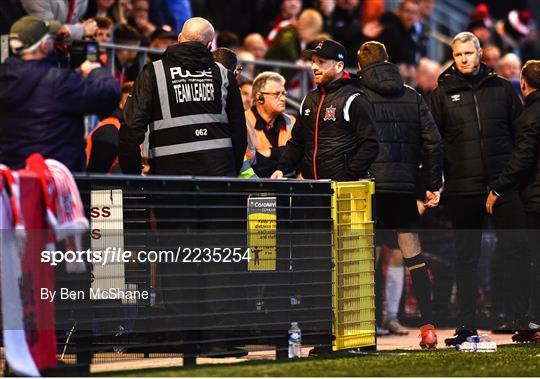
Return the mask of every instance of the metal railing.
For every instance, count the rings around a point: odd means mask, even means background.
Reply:
[[[263,71],[262,68],[279,73],[285,70],[293,70],[299,73],[298,78],[300,85],[299,92],[300,96],[296,96],[296,98],[289,99],[288,104],[297,110],[299,109],[299,101],[308,93],[311,88],[311,71],[309,67],[288,62],[271,60],[262,60],[258,59],[252,60],[245,60],[239,59],[239,63],[246,67],[252,66],[254,73]],[[150,61],[150,54],[162,55],[165,49],[155,49],[147,47],[139,47],[107,43],[103,43],[99,46],[107,50],[108,62],[109,69],[114,73],[115,65],[115,52],[121,50],[139,52],[138,58],[139,68],[142,69],[146,63]]]

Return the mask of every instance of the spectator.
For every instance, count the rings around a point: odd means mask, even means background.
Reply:
[[[299,117],[292,130],[292,137],[288,142],[272,178],[278,179],[294,170],[301,162],[304,166],[300,172],[305,179],[330,179],[338,181],[352,181],[365,176],[369,167],[377,156],[378,146],[370,105],[355,84],[344,71],[344,63],[346,59],[346,49],[340,44],[332,39],[320,43],[315,49],[306,51],[306,56],[312,59],[311,65],[318,88],[310,92],[303,100]]]
[[[511,52],[516,54],[521,57],[523,45],[529,35],[534,29],[533,21],[531,13],[528,11],[511,10],[508,14],[506,18],[496,23],[495,28],[495,42],[500,48],[502,53],[505,54]]]
[[[128,97],[133,87],[133,82],[125,82],[121,89],[121,98],[117,109],[107,117],[103,119],[91,133],[86,137],[86,158],[87,172],[94,173],[107,173],[120,172],[118,165],[118,136],[121,125],[124,123],[122,112]]]
[[[243,104],[244,110],[246,111],[251,108],[252,104],[253,104],[252,99],[252,91],[253,81],[249,79],[244,79],[240,82],[239,86]]]
[[[474,34],[479,40],[483,48],[492,43],[493,21],[490,14],[488,6],[484,3],[480,3],[470,17],[469,24],[467,30]]]
[[[63,163],[72,171],[83,172],[85,168],[83,115],[87,113],[105,114],[112,111],[119,98],[119,86],[106,70],[99,67],[99,63],[84,62],[80,67],[80,74],[66,68],[58,68],[56,62],[48,57],[53,51],[54,38],[50,35],[57,32],[62,24],[53,22],[47,26],[45,22],[34,16],[26,16],[13,23],[10,32],[12,36],[10,43],[13,54],[0,67],[0,80],[2,84],[0,91],[0,162],[16,169],[24,167],[26,158],[33,153],[40,153],[46,158],[53,158]]]
[[[529,232],[530,251],[533,268],[530,315],[529,319],[520,320],[522,324],[516,325],[519,331],[511,338],[516,342],[535,342],[540,343],[540,256],[539,251],[540,241],[538,229],[540,229],[540,194],[539,190],[540,172],[539,156],[540,146],[540,61],[526,61],[521,74],[521,86],[525,100],[525,109],[516,122],[516,127],[519,131],[512,157],[500,175],[490,186],[496,193],[503,193],[519,186],[523,188],[522,197],[527,215],[527,224]],[[524,266],[522,270],[522,276],[513,278],[513,280],[523,280],[527,282],[528,261],[519,262]],[[499,201],[497,196],[490,195],[487,201],[488,213],[493,213],[493,205]],[[531,321],[528,325],[526,321]]]
[[[500,59],[498,67],[497,73],[504,78],[510,81],[519,81],[521,68],[521,61],[519,57],[515,54],[511,53],[507,53]]]
[[[417,54],[414,61],[418,62],[423,57],[428,55],[427,47],[430,33],[431,33],[430,24],[430,17],[435,5],[436,0],[419,0],[420,17],[418,21],[414,23],[413,38],[418,47]]]
[[[507,53],[500,59],[497,72],[498,74],[509,81],[512,85],[517,94],[521,97],[522,96],[520,82],[521,60],[516,54],[512,53]]]
[[[296,24],[287,26],[280,31],[269,47],[265,57],[266,59],[292,62],[296,62],[300,59],[302,50],[320,34],[323,26],[323,18],[319,12],[313,9],[305,9],[301,14]],[[283,70],[283,75],[289,83],[294,82],[294,76],[298,70],[290,69]]]
[[[302,0],[282,0],[280,7],[280,12],[277,18],[273,21],[272,25],[268,28],[269,32],[265,43],[269,46],[273,40],[280,30],[287,26],[296,22],[298,16],[302,9]]]
[[[130,20],[129,24],[136,29],[143,38],[143,45],[148,45],[151,35],[157,30],[157,26],[150,22],[149,16],[150,4],[149,0],[133,0],[133,6]]]
[[[149,47],[155,49],[157,49],[165,51],[168,47],[173,45],[177,43],[177,39],[176,35],[168,25],[164,25],[156,30],[152,35]],[[154,61],[160,59],[161,54],[149,54],[150,61]]]
[[[400,68],[400,72],[407,83],[411,82],[414,75],[414,66],[419,62],[417,61],[421,48],[413,38],[414,30],[414,26],[420,19],[420,8],[417,0],[402,0],[399,5],[396,14],[389,12],[383,15],[380,20],[383,30],[377,39],[385,45],[388,49],[389,61],[397,64]]]
[[[89,2],[87,11],[83,18],[107,17],[114,19],[115,17],[114,12],[117,4],[117,0],[90,0]]]
[[[115,13],[115,19],[118,24],[127,24],[129,19],[131,18],[133,7],[133,0],[118,0],[118,1]]]
[[[398,245],[411,276],[415,295],[419,303],[422,319],[420,347],[425,348],[436,348],[437,338],[434,326],[431,298],[431,286],[425,258],[422,254],[417,229],[421,220],[416,203],[417,181],[420,166],[424,167],[425,181],[421,186],[426,189],[426,207],[436,207],[439,202],[439,190],[442,185],[442,150],[441,137],[431,114],[422,96],[412,88],[404,85],[397,66],[388,62],[388,55],[383,44],[371,40],[361,46],[358,53],[359,78],[361,86],[373,107],[379,147],[379,154],[369,169],[377,184],[376,204],[377,223],[378,227],[396,231]],[[390,329],[397,320],[388,320],[385,326]],[[391,120],[386,116],[392,114]]]
[[[240,41],[239,37],[235,33],[228,31],[219,31],[216,36],[216,48],[228,48],[237,53],[240,49]]]
[[[138,54],[136,51],[122,50],[117,50],[115,54],[115,78],[117,79],[121,86],[127,81],[134,81],[140,71],[138,58]],[[141,43],[141,36],[135,29],[127,25],[120,25],[114,32],[113,40],[115,44],[135,47],[139,47]]]
[[[361,8],[359,0],[336,0],[335,8],[326,21],[326,29],[333,38],[341,42],[346,48],[349,59],[346,63],[347,68],[356,66],[356,60],[355,56],[359,46],[363,41],[361,17]]]
[[[96,41],[99,43],[110,43],[112,40],[113,30],[114,24],[112,19],[108,17],[96,17],[95,20],[97,24],[98,29],[96,35]]]
[[[291,62],[295,62],[300,59],[302,51],[308,43],[312,41],[321,32],[323,25],[323,20],[321,14],[317,11],[313,9],[305,9],[301,14],[296,24],[287,26],[280,31],[270,46],[265,57],[266,59],[287,61]]]
[[[495,45],[488,45],[483,48],[483,54],[482,58],[484,63],[489,67],[495,70],[497,70],[498,69],[499,61],[501,57],[501,52],[499,48]]]
[[[415,74],[415,88],[424,98],[426,102],[428,102],[432,92],[434,91],[438,84],[438,78],[441,73],[442,69],[438,63],[427,58],[422,58],[420,61]]]
[[[143,140],[149,123],[154,121],[154,128],[150,133],[150,165],[152,174],[179,175],[237,176],[241,166],[246,147],[246,131],[239,90],[232,72],[228,73],[224,67],[216,64],[209,50],[214,34],[213,26],[203,18],[192,18],[186,22],[179,38],[179,43],[168,48],[163,59],[145,67],[137,79],[134,90],[126,105],[125,114],[127,128],[120,131],[120,163],[124,173],[140,174],[140,152],[138,147]],[[165,128],[166,123],[177,122],[176,117],[183,114],[199,115],[213,121],[204,125],[197,124],[177,125]],[[176,95],[170,99],[168,104],[161,104],[163,109],[154,107],[161,102],[153,100],[159,89],[170,87],[170,93]],[[171,83],[178,73],[168,67],[181,67],[183,77],[188,81],[180,86]],[[228,93],[224,105],[221,98],[215,98],[213,88],[224,88],[218,93]],[[222,105],[226,109],[228,117],[221,117]],[[194,72],[208,73],[202,83],[199,74]],[[158,76],[165,75],[162,80],[156,81]],[[190,147],[196,141],[200,147]],[[227,82],[222,79],[223,75],[227,76]],[[197,129],[205,132],[196,134]]]
[[[68,36],[73,39],[82,39],[85,37],[93,37],[97,30],[97,24],[92,18],[83,22],[77,22],[83,16],[87,10],[88,0],[74,0],[70,2],[60,2],[52,0],[21,0],[21,4],[27,13],[37,17],[44,21],[50,21],[57,20],[65,25],[56,33]]]
[[[242,48],[242,50],[247,51],[253,54],[254,58],[259,60],[264,59],[267,49],[264,39],[259,33],[252,33],[245,37]]]
[[[486,188],[499,175],[511,156],[515,131],[515,121],[521,111],[522,105],[510,83],[496,74],[480,61],[482,52],[478,38],[468,31],[455,36],[452,43],[454,64],[439,76],[439,85],[431,97],[431,109],[442,136],[445,149],[444,166],[445,188],[444,193],[448,200],[449,210],[456,233],[456,277],[459,311],[457,328],[454,336],[445,340],[446,345],[455,345],[464,342],[466,338],[477,334],[476,327],[476,308],[478,288],[477,272],[482,234],[481,230],[486,212]],[[512,282],[511,320],[520,319],[525,311],[524,306],[527,291],[517,279],[528,274],[518,270],[521,266],[520,260],[528,258],[525,230],[525,216],[517,191],[511,190],[499,194],[500,198],[493,214],[493,220],[498,231],[499,242],[503,245],[508,258],[507,273]]]
[[[168,0],[167,5],[170,13],[173,17],[174,21],[173,25],[174,31],[179,33],[182,28],[183,24],[192,16],[191,2],[188,0]]]
[[[286,103],[285,79],[279,74],[267,71],[258,75],[253,82],[253,106],[245,112],[248,135],[248,147],[247,156],[256,174],[263,178],[269,178],[276,169],[286,144],[290,137],[295,118],[285,113]]]

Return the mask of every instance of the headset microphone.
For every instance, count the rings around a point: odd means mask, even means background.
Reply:
[[[257,99],[260,104],[264,104],[265,100],[265,98],[263,94],[260,94]]]

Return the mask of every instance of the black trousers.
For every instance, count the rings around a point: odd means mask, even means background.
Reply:
[[[485,207],[487,195],[469,195],[467,196],[452,196],[448,198],[449,210],[455,231],[456,263],[456,279],[459,311],[458,316],[459,325],[469,329],[476,329],[476,308],[478,288],[477,268],[481,250],[482,227],[484,219],[487,215]],[[517,192],[513,191],[504,194],[494,205],[493,218],[497,233],[499,246],[502,250],[507,269],[504,282],[509,286],[508,290],[507,309],[511,320],[521,321],[525,318],[528,309],[530,288],[530,257],[527,240],[526,225],[526,215],[521,201]]]
[[[532,273],[532,287],[530,313],[532,320],[539,324],[540,320],[540,213],[527,213],[527,220],[529,235],[529,239],[531,255],[531,259],[533,264]]]

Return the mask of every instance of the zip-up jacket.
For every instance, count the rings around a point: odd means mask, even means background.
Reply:
[[[491,183],[491,188],[499,193],[512,189],[521,184],[521,193],[526,212],[540,213],[540,91],[536,91],[525,97],[525,109],[516,121],[516,127],[518,131],[514,150],[510,161],[496,180]]]
[[[292,136],[288,143],[276,169],[288,174],[292,170],[302,161],[302,174],[305,179],[330,179],[338,181],[352,181],[367,176],[367,171],[378,154],[378,143],[371,108],[364,93],[359,89],[355,80],[345,77],[333,82],[325,87],[320,87],[310,92],[304,99],[302,103],[299,116],[292,130]]]
[[[239,89],[233,73],[214,61],[210,52],[203,44],[196,42],[187,42],[169,47],[161,59],[149,64],[139,75],[125,107],[124,116],[126,123],[120,130],[119,155],[122,172],[136,174],[141,173],[141,159],[139,146],[143,141],[149,124],[149,162],[152,174],[172,175],[227,176],[237,176],[240,171],[247,146],[245,118]]]
[[[295,116],[290,116],[284,113],[278,116],[274,122],[273,126],[269,127],[266,122],[260,115],[255,106],[253,106],[245,112],[248,135],[248,147],[246,153],[251,165],[259,177],[270,177],[275,170],[287,142],[291,136],[291,131],[295,120]],[[269,149],[271,154],[268,158],[259,152]]]
[[[515,133],[515,121],[522,109],[522,105],[510,82],[496,75],[493,70],[482,63],[480,70],[476,77],[466,77],[460,74],[453,65],[440,75],[438,85],[430,100],[431,110],[443,139],[445,191],[446,195],[461,195],[486,194],[489,183],[497,177],[511,157]]]
[[[375,178],[378,193],[397,193],[416,194],[419,180],[419,167],[422,163],[423,180],[422,188],[436,191],[442,186],[442,148],[441,137],[430,111],[421,95],[412,88],[404,84],[396,65],[389,63],[373,64],[359,73],[361,86],[373,108],[379,145],[379,152],[377,158],[370,168],[370,172]]]

